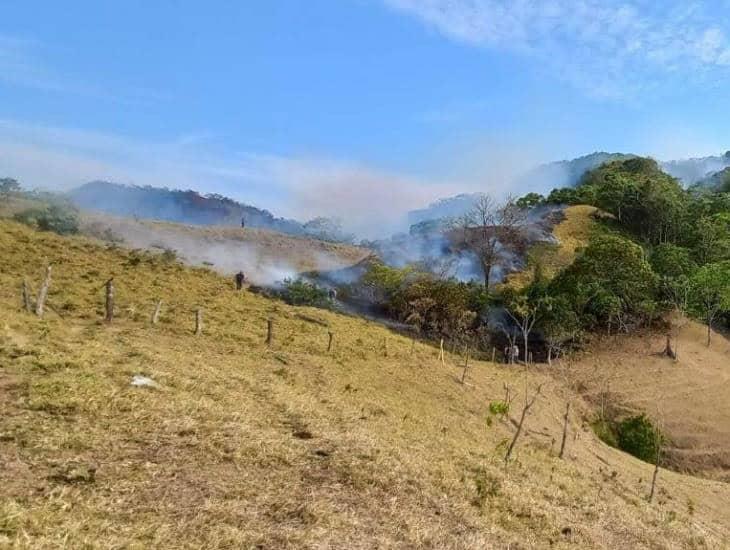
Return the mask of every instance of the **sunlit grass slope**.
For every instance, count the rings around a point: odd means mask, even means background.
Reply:
[[[11,222],[0,222],[0,546],[29,548],[727,548],[730,492],[726,484],[661,471],[658,497],[652,505],[645,501],[652,468],[598,442],[585,424],[585,408],[575,399],[566,460],[557,459],[565,400],[571,397],[546,373],[474,361],[461,386],[461,359],[452,356],[443,367],[434,349],[420,342],[411,354],[411,341],[366,321],[317,310],[291,307],[231,288],[230,281],[207,270],[186,268],[155,256],[108,248],[88,240],[38,233]],[[503,398],[505,382],[517,396],[510,416],[518,419],[524,389],[545,383],[510,466],[503,465],[505,443],[515,431],[511,420],[487,422],[490,401]],[[46,263],[54,265],[49,303],[54,309],[42,321],[20,309],[20,281],[27,276],[35,292]],[[117,315],[110,327],[102,323],[103,282],[115,276]],[[129,386],[134,374],[147,375],[162,386],[158,389]],[[193,309],[203,308],[204,334],[193,336]],[[165,301],[159,325],[151,327],[149,319],[157,298]],[[270,350],[264,343],[267,318],[274,320],[274,341]],[[334,350],[326,352],[328,329],[334,332]]]
[[[544,277],[551,278],[574,261],[577,251],[587,245],[594,227],[594,214],[598,211],[595,207],[587,205],[576,205],[567,207],[564,211],[565,218],[553,228],[553,235],[558,240],[557,244],[541,242],[534,244],[528,252],[528,266],[525,270],[509,275],[505,284],[515,288],[521,288],[527,285],[533,280],[536,268],[538,264]]]

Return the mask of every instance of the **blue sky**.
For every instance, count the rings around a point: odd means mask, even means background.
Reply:
[[[637,152],[664,159],[723,152],[730,147],[728,132],[730,56],[730,2],[554,0],[321,0],[104,2],[8,0],[0,4],[0,171],[33,186],[66,188],[94,179],[218,191],[289,216],[340,215],[357,227],[374,219],[389,228],[404,210],[456,192],[480,190],[500,194],[510,191],[510,177],[538,162],[578,156],[597,150]]]

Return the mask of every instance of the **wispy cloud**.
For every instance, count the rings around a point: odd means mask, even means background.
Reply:
[[[254,205],[272,210],[275,214],[304,220],[320,215],[341,217],[350,230],[369,237],[403,229],[407,210],[422,206],[438,198],[481,187],[476,183],[449,181],[431,181],[405,174],[394,173],[353,161],[307,156],[291,156],[264,154],[253,152],[233,152],[216,149],[205,137],[206,133],[194,133],[164,142],[153,142],[99,132],[44,126],[0,119],[0,176],[15,177],[28,187],[64,190],[92,180],[101,179],[130,184],[188,189],[223,194]]]
[[[563,79],[595,96],[611,98],[627,98],[654,87],[669,78],[679,82],[685,76],[712,81],[726,78],[730,72],[729,19],[722,17],[728,6],[723,3],[706,2],[626,0],[619,2],[592,0],[384,0],[386,4],[399,11],[416,17],[453,40],[477,46],[512,52],[539,61],[540,65]]]

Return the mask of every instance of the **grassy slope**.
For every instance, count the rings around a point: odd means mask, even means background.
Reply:
[[[509,275],[504,285],[516,288],[521,288],[529,284],[533,279],[535,265],[539,264],[545,276],[552,277],[560,271],[571,264],[575,258],[577,250],[586,246],[594,226],[593,217],[597,210],[594,206],[582,205],[568,206],[564,211],[565,217],[553,230],[553,234],[558,241],[557,245],[546,243],[538,243],[532,246],[528,253],[529,265],[526,270]]]
[[[0,223],[0,547],[119,547],[132,548],[347,547],[520,548],[657,548],[726,547],[730,542],[730,488],[724,484],[661,471],[659,500],[651,506],[644,501],[652,468],[597,442],[584,421],[585,408],[575,400],[567,460],[555,459],[550,443],[559,439],[565,391],[545,373],[474,362],[465,387],[456,382],[461,370],[451,362],[441,367],[434,349],[420,343],[411,356],[411,342],[371,323],[326,312],[285,306],[245,292],[237,295],[226,280],[207,270],[186,268],[119,249],[107,249],[82,238],[67,239],[38,233],[8,221]],[[508,422],[485,426],[489,401],[503,396],[503,382],[511,385],[521,401],[524,386],[546,383],[527,424],[529,430],[508,469],[502,467],[503,445],[514,429]],[[50,313],[42,321],[19,311],[19,282],[24,275],[37,282],[47,261],[55,264],[50,302],[65,318]],[[111,327],[100,324],[102,297],[99,287],[113,273],[116,278],[118,318]],[[326,354],[326,328],[298,317],[301,313],[326,321],[335,333],[335,350]],[[129,387],[130,378],[140,372],[162,383],[162,390]],[[191,336],[193,308],[204,306],[205,334]],[[161,324],[152,329],[147,321],[157,297],[166,301]],[[267,317],[275,320],[275,344],[270,351],[263,344]],[[89,466],[96,468],[95,479],[87,482]]]
[[[609,402],[630,413],[646,412],[660,421],[671,440],[666,456],[675,467],[730,482],[730,342],[720,334],[714,335],[711,347],[706,347],[706,327],[692,321],[682,327],[674,342],[679,354],[678,363],[657,354],[665,347],[665,335],[623,336],[599,339],[592,347],[592,352],[576,359],[571,367],[578,383],[585,390],[587,399],[599,402],[601,392],[610,391]]]
[[[234,273],[242,268],[252,281],[260,283],[272,282],[272,278],[287,271],[305,272],[309,271],[342,269],[358,262],[372,252],[362,248],[304,237],[293,236],[263,229],[216,226],[198,226],[109,216],[84,212],[82,226],[83,232],[101,236],[107,227],[114,235],[122,237],[126,245],[139,248],[167,248],[176,250],[190,264],[201,265],[205,262],[212,263],[219,272]]]

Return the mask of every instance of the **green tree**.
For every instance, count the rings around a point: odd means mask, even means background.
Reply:
[[[710,216],[704,216],[698,219],[695,224],[692,237],[695,255],[700,264],[712,263],[728,259],[730,259],[730,213],[718,213]]]
[[[530,209],[535,207],[541,204],[545,201],[545,197],[540,194],[534,192],[530,192],[517,200],[515,203],[518,208],[526,209]]]
[[[718,263],[708,264],[698,269],[691,279],[691,295],[692,305],[697,313],[707,322],[707,346],[711,345],[712,326],[715,320],[722,314],[730,311],[730,260]]]
[[[619,423],[617,427],[617,442],[620,449],[646,462],[653,463],[658,455],[663,438],[659,430],[644,414],[628,418]]]
[[[9,178],[0,178],[0,195],[7,196],[19,192],[21,188],[19,183],[15,179]]]
[[[569,301],[581,320],[581,326],[603,325],[610,330],[615,324],[627,331],[629,327],[628,322],[632,320],[640,322],[645,321],[651,317],[655,304],[657,278],[644,256],[643,248],[627,238],[611,233],[604,233],[593,236],[588,246],[576,259],[573,264],[558,275],[550,284],[549,293],[553,296],[562,296]]]
[[[565,188],[553,189],[545,200],[545,202],[553,204],[563,204],[572,205],[579,204],[584,201],[584,199],[579,191],[574,188],[567,187]]]
[[[538,328],[542,334],[548,347],[548,364],[552,364],[552,358],[558,356],[566,343],[576,338],[580,332],[580,321],[566,296],[545,296],[541,302],[541,313],[539,319]]]
[[[674,242],[681,237],[686,222],[689,197],[678,181],[662,171],[654,160],[639,157],[606,163],[586,174],[579,187],[579,191],[588,202],[614,215],[618,223],[646,242],[653,244],[668,242]]]
[[[50,231],[62,235],[75,234],[79,232],[79,222],[77,212],[73,208],[58,204],[54,204],[44,208],[36,208],[25,210],[14,215],[15,220],[35,227],[42,231]]]

